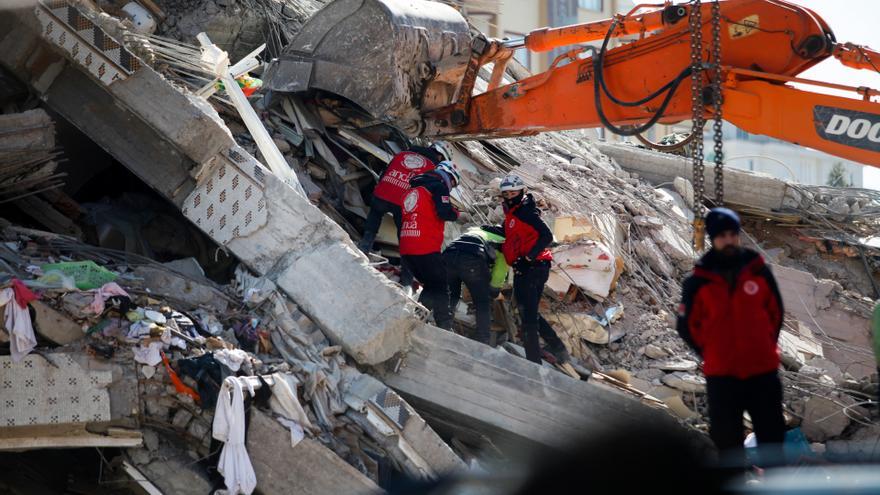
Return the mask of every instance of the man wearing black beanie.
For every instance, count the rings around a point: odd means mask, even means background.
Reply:
[[[713,247],[695,264],[694,272],[683,282],[682,301],[679,307],[677,329],[679,335],[703,358],[703,371],[706,377],[710,424],[710,436],[722,455],[736,463],[742,463],[744,433],[743,412],[748,411],[756,434],[763,465],[784,463],[782,444],[786,432],[782,410],[782,387],[777,371],[780,363],[777,342],[783,321],[783,304],[775,279],[761,256],[756,252],[742,247],[740,243],[740,220],[736,213],[726,208],[714,208],[708,214],[704,222]]]

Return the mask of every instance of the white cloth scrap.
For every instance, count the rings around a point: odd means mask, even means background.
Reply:
[[[140,345],[133,348],[134,358],[137,362],[150,366],[154,366],[162,362],[161,353],[164,344],[161,342],[150,342],[147,347]]]
[[[218,470],[224,477],[226,488],[230,495],[244,494],[249,495],[253,492],[256,486],[256,476],[245,446],[245,421],[243,385],[247,386],[250,394],[254,396],[254,388],[247,379],[240,380],[235,377],[227,377],[224,381],[219,394],[212,427],[212,437],[224,443],[218,463]]]
[[[134,323],[130,325],[127,335],[128,338],[137,339],[146,336],[150,335],[151,328],[154,324],[148,321],[141,320]]]
[[[270,376],[274,379],[271,386],[272,395],[269,400],[269,404],[272,411],[279,415],[294,421],[310,429],[314,428],[297,397],[297,387],[298,381],[294,376],[281,373],[276,373]]]
[[[89,307],[92,313],[100,315],[104,312],[106,300],[114,296],[121,296],[130,297],[124,289],[114,282],[110,282],[97,289],[94,291],[95,295],[93,301]]]
[[[5,327],[9,333],[10,341],[10,350],[13,361],[18,362],[22,360],[37,344],[30,315],[27,307],[23,308],[16,302],[14,289],[12,287],[0,291],[0,307],[6,306],[5,313]]]
[[[284,418],[278,418],[279,423],[290,429],[291,435],[291,447],[296,447],[296,445],[304,439],[305,435],[303,427],[298,422]]]
[[[213,352],[213,356],[215,360],[227,366],[231,371],[235,372],[239,371],[243,362],[248,358],[248,354],[244,351],[240,349],[221,349]]]

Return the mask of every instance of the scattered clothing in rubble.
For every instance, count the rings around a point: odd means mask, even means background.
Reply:
[[[94,299],[89,308],[93,314],[99,315],[103,313],[105,309],[105,302],[113,296],[123,296],[130,298],[127,292],[114,282],[109,282],[99,288],[94,290]]]
[[[215,316],[202,309],[198,309],[191,314],[198,319],[199,328],[203,334],[207,337],[220,335],[224,330],[223,325],[219,322]]]
[[[314,428],[298,399],[297,392],[298,380],[293,375],[278,373],[272,374],[273,381],[271,387],[272,395],[269,401],[270,408],[276,413],[297,423],[309,429]]]
[[[219,349],[213,353],[215,360],[224,365],[234,372],[238,372],[242,365],[248,357],[248,354],[244,351],[240,349]]]
[[[295,421],[289,420],[285,418],[278,418],[278,422],[280,423],[289,429],[291,433],[291,447],[296,447],[297,444],[304,439],[305,435],[304,429],[300,424]]]
[[[207,353],[194,358],[181,359],[176,362],[181,375],[188,376],[194,379],[198,386],[198,392],[202,400],[202,406],[206,409],[212,409],[215,407],[222,382],[223,384],[224,372],[220,363],[215,359],[213,353]]]
[[[4,324],[9,333],[10,343],[10,352],[14,362],[19,362],[36,347],[37,343],[29,310],[27,304],[38,297],[19,281],[14,279],[11,287],[4,289],[0,292],[0,307],[5,307],[5,319]]]
[[[253,318],[246,321],[236,323],[233,327],[234,334],[240,344],[241,348],[249,352],[256,352],[256,347],[259,340],[259,331],[258,327],[259,323],[259,319]]]
[[[161,352],[164,344],[161,342],[150,342],[146,347],[142,344],[133,348],[134,358],[137,362],[150,366],[154,366],[158,364],[162,361]]]
[[[197,403],[201,403],[201,398],[197,392],[183,383],[183,382],[171,366],[168,358],[163,351],[161,354],[162,359],[169,377],[177,392],[188,395],[194,399]]]
[[[224,477],[228,495],[244,494],[248,495],[254,491],[257,481],[245,444],[245,423],[244,394],[243,387],[247,387],[250,395],[255,395],[253,387],[247,379],[241,380],[235,377],[228,377],[224,381],[220,391],[213,421],[212,430],[212,437],[224,443],[218,464],[218,470]]]

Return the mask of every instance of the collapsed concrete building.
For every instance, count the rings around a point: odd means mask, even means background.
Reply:
[[[553,226],[559,263],[548,288],[547,314],[575,359],[566,370],[521,360],[510,309],[499,308],[499,329],[510,341],[493,349],[465,337],[473,323],[465,305],[457,311],[457,334],[432,327],[423,308],[395,283],[396,238],[380,234],[385,262],[366,257],[355,248],[373,178],[402,140],[383,123],[370,122],[328,99],[284,96],[260,114],[305,195],[272,171],[247,128],[222,94],[198,96],[201,79],[188,77],[173,57],[194,53],[194,35],[204,31],[236,60],[266,41],[276,55],[320,4],[311,1],[143,2],[159,20],[164,37],[141,35],[114,3],[46,1],[0,12],[0,64],[3,69],[0,200],[16,206],[3,224],[2,281],[35,279],[34,325],[39,344],[21,361],[3,355],[0,443],[5,451],[98,448],[117,457],[94,459],[122,485],[170,493],[198,493],[223,486],[215,468],[222,443],[213,439],[209,384],[184,372],[181,363],[231,353],[241,359],[213,385],[220,387],[228,375],[260,390],[288,387],[303,406],[294,412],[280,404],[249,405],[247,447],[260,493],[368,493],[387,486],[394,474],[427,479],[531,452],[562,448],[598,433],[648,424],[677,431],[705,449],[705,400],[698,365],[671,328],[681,278],[693,262],[687,219],[694,197],[685,160],[628,146],[595,142],[581,131],[512,139],[461,141],[455,154],[466,179],[460,199],[476,223],[500,220],[491,181],[515,169],[541,198]],[[780,344],[785,358],[787,420],[829,451],[846,453],[877,432],[862,405],[876,387],[867,331],[878,251],[863,240],[876,233],[877,194],[863,191],[818,191],[761,175],[727,173],[727,200],[748,215],[752,243],[774,262],[790,315]],[[127,295],[128,306],[89,311],[105,286],[73,287],[47,265],[89,260]],[[162,212],[142,220],[136,212]],[[154,361],[160,347],[168,361]],[[466,226],[448,228],[450,237]]]

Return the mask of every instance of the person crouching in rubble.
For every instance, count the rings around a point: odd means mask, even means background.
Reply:
[[[452,160],[452,147],[450,143],[443,141],[436,141],[429,147],[414,146],[409,149],[396,154],[383,172],[373,192],[370,208],[365,224],[363,237],[358,245],[359,249],[366,254],[371,251],[383,218],[388,213],[392,214],[397,230],[399,239],[401,229],[403,200],[410,188],[409,180],[413,177],[433,170],[438,162]],[[411,282],[411,277],[402,272],[401,277],[401,284],[407,287]]]
[[[504,224],[505,240],[502,246],[503,255],[514,270],[514,295],[520,310],[520,315],[527,359],[537,363],[541,363],[541,353],[539,335],[545,340],[551,352],[563,363],[569,359],[564,344],[548,324],[540,322],[539,305],[549,275],[552,256],[549,247],[553,240],[553,234],[543,220],[532,195],[526,192],[526,185],[518,175],[510,174],[502,180],[500,187],[505,214]]]
[[[460,299],[462,282],[467,287],[476,310],[476,329],[475,340],[485,344],[490,344],[491,303],[498,296],[507,276],[508,266],[504,257],[498,251],[505,239],[503,228],[499,226],[473,227],[451,242],[444,251],[443,256],[447,271],[447,277],[450,294],[450,309],[453,313]]]
[[[678,310],[677,331],[684,341],[703,358],[703,371],[706,376],[711,438],[720,452],[739,466],[742,462],[744,436],[743,411],[749,412],[760,449],[763,464],[784,462],[782,444],[785,434],[785,426],[782,410],[782,386],[777,372],[780,362],[777,342],[783,322],[783,304],[774,276],[759,253],[740,246],[740,220],[736,213],[726,208],[714,208],[707,214],[705,224],[713,246],[696,264],[692,274],[683,281],[682,300]]]
[[[403,265],[424,287],[420,300],[433,314],[435,322],[441,329],[452,330],[452,316],[449,305],[449,291],[445,266],[441,250],[445,229],[445,222],[458,220],[459,213],[450,200],[450,191],[460,183],[460,176],[454,164],[448,161],[443,161],[432,171],[410,178],[411,189],[403,199],[402,229],[400,235],[400,252]]]

